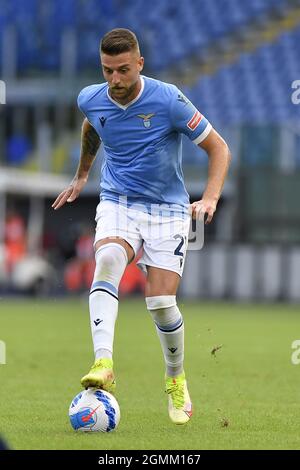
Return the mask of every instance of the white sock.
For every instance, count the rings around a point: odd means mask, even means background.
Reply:
[[[173,377],[183,373],[184,347],[184,325],[182,316],[176,304],[176,296],[155,296],[153,297],[147,297],[146,300],[147,307],[155,323],[157,332],[159,337],[166,365],[166,374]]]
[[[96,264],[95,272],[89,298],[90,318],[92,335],[95,355],[95,360],[104,357],[112,359],[115,322],[117,318],[118,308],[118,287],[128,261],[125,248],[116,243],[108,243],[100,247],[95,254]]]

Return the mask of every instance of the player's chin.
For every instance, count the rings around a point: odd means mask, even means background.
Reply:
[[[119,88],[121,89],[116,89],[112,90],[112,96],[122,96],[127,95],[127,90],[124,88]]]

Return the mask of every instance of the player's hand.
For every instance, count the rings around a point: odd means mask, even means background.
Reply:
[[[53,209],[56,210],[60,208],[67,202],[69,203],[74,201],[79,195],[81,191],[85,185],[87,181],[87,178],[74,178],[74,179],[71,183],[68,188],[67,188],[61,192],[53,203],[52,206]]]
[[[209,224],[211,221],[216,210],[216,207],[217,203],[215,200],[211,199],[202,199],[191,204],[192,218],[198,220],[204,220],[205,214],[207,214],[206,221],[205,219],[205,224]]]

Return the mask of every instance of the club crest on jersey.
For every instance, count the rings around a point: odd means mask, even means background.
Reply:
[[[143,123],[145,128],[149,128],[151,127],[151,123],[150,119],[156,114],[152,113],[151,114],[145,115],[146,114],[141,114],[137,115],[138,117],[143,119]]]

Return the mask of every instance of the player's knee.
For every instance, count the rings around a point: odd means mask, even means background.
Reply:
[[[160,296],[146,297],[146,301],[147,307],[157,327],[161,330],[165,332],[172,332],[180,328],[183,324],[183,320],[180,312],[177,306],[176,301],[176,295],[164,295]]]
[[[176,296],[174,295],[163,295],[159,296],[155,296],[147,297],[145,299],[147,307],[147,308],[150,312],[153,311],[157,311],[157,313],[162,312],[171,307],[177,306],[176,305]]]
[[[126,251],[124,247],[116,243],[108,243],[103,245],[96,251],[95,256],[96,263],[94,281],[106,281],[115,284],[119,282],[123,274],[128,262],[127,255]]]

